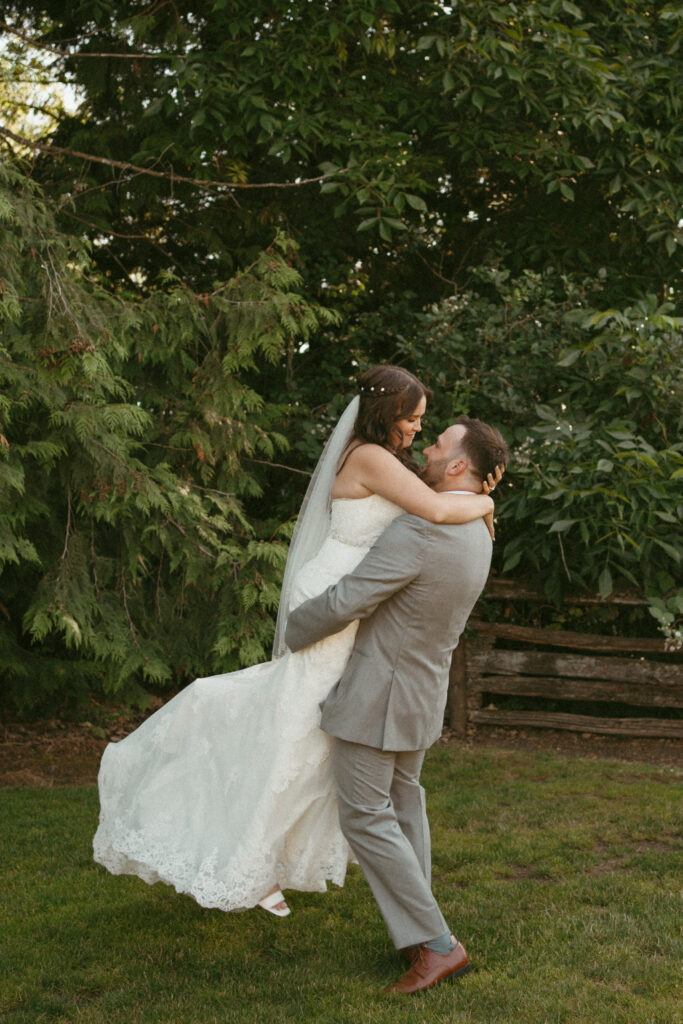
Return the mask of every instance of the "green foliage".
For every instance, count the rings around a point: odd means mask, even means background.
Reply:
[[[401,347],[436,390],[436,401],[429,415],[440,425],[463,411],[499,425],[512,444],[512,458],[501,500],[496,554],[498,570],[542,583],[550,596],[558,600],[566,589],[586,587],[606,598],[617,584],[634,586],[641,592],[662,598],[680,578],[683,542],[678,526],[683,518],[683,404],[683,322],[650,297],[623,310],[596,311],[587,305],[600,299],[600,288],[590,281],[579,287],[565,280],[563,301],[556,301],[561,282],[528,273],[517,280],[493,267],[476,273],[483,291],[468,291],[431,309],[416,325],[415,339]]]
[[[108,290],[93,282],[87,247],[57,232],[50,209],[30,182],[5,167],[0,180],[3,209],[11,211],[2,224],[0,372],[0,568],[3,586],[0,663],[9,697],[23,710],[47,700],[70,703],[90,687],[134,697],[142,684],[178,684],[186,677],[263,660],[272,638],[272,615],[287,545],[270,520],[246,517],[242,501],[261,492],[260,483],[247,467],[249,458],[270,459],[286,442],[272,424],[278,409],[245,383],[245,375],[267,362],[278,362],[293,339],[303,340],[330,315],[307,304],[298,292],[299,276],[292,266],[293,244],[281,237],[248,268],[206,294],[196,294],[180,279],[166,277],[144,300]]]
[[[8,129],[61,148],[31,155],[30,173],[46,201],[22,178],[0,187],[1,260],[0,539],[4,589],[0,650],[16,700],[29,704],[45,694],[172,679],[258,660],[267,650],[287,530],[316,457],[359,366],[399,359],[434,385],[433,424],[466,410],[498,423],[514,445],[514,459],[500,505],[496,568],[542,580],[553,597],[584,584],[605,594],[624,581],[645,590],[671,640],[678,625],[665,620],[680,568],[680,327],[672,306],[680,280],[681,120],[680,12],[674,3],[644,7],[597,0],[589,8],[560,0],[437,6],[429,0],[352,0],[344,5],[275,0],[264,11],[243,0],[162,4],[35,0],[4,6],[10,61],[0,66],[0,107]],[[65,112],[58,95],[65,83],[77,90],[78,113]],[[3,136],[3,149],[14,161],[18,143]],[[289,469],[278,466],[287,439]]]
[[[485,265],[503,242],[514,274],[551,265],[568,274],[606,268],[611,302],[651,289],[660,295],[680,277],[679,218],[682,199],[680,13],[674,4],[642,6],[599,0],[587,8],[556,0],[521,5],[491,0],[464,7],[398,0],[353,0],[342,5],[312,4],[307,0],[274,0],[261,12],[246,1],[149,5],[141,0],[71,4],[42,0],[16,6],[16,21],[63,55],[52,55],[54,74],[83,90],[79,117],[61,116],[52,141],[80,152],[129,161],[169,175],[168,180],[137,175],[129,188],[106,167],[66,157],[40,160],[34,173],[63,196],[62,216],[76,219],[100,244],[95,260],[114,279],[135,272],[152,281],[162,267],[193,277],[199,291],[215,276],[228,277],[269,242],[276,226],[286,225],[302,243],[308,285],[313,289],[345,289],[358,275],[359,260],[367,283],[357,298],[368,308],[400,300],[409,288],[420,303],[445,296],[451,284],[466,285],[468,265]],[[196,188],[173,179],[173,173],[237,185],[236,192]],[[325,181],[297,187],[288,187],[323,174]],[[94,55],[107,53],[136,54],[137,60]]]
[[[616,582],[632,584],[645,593],[660,594],[670,589],[683,561],[683,537],[674,527],[683,519],[683,446],[681,442],[683,379],[683,322],[671,317],[667,306],[658,308],[653,297],[621,312],[574,311],[564,318],[565,330],[576,329],[585,340],[579,347],[571,346],[557,359],[557,397],[546,405],[537,405],[537,418],[519,463],[520,493],[505,504],[511,523],[525,518],[549,529],[546,539],[534,548],[515,537],[505,548],[506,569],[518,564],[538,569],[552,558],[553,532],[558,542],[554,557],[559,557],[569,582],[586,584],[607,598]]]
[[[683,646],[683,588],[680,589],[666,600],[656,596],[650,597],[649,604],[649,611],[659,624],[659,628],[666,638],[666,649],[672,652],[681,650]]]

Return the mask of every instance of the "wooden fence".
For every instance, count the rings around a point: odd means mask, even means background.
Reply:
[[[505,710],[484,706],[484,694],[493,705],[498,694],[582,702],[606,701],[641,708],[662,708],[675,709],[683,707],[683,653],[666,653],[663,638],[623,638],[478,621],[475,609],[464,639],[453,654],[446,722],[461,738],[472,724],[512,727],[543,727],[588,732],[683,738],[683,719],[659,717],[616,717],[536,710]],[[513,601],[548,602],[541,589],[505,580],[494,580],[486,587],[486,597]],[[609,603],[634,606],[647,604],[640,596],[623,591],[608,599]],[[588,596],[568,597],[567,605],[601,605],[601,599]]]

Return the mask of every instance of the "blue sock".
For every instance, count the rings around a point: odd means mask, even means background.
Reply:
[[[448,931],[439,937],[424,943],[431,950],[441,955],[446,955],[454,949],[457,943],[457,939]]]

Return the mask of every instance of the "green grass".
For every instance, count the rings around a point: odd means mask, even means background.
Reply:
[[[467,947],[476,970],[465,978],[412,998],[383,996],[382,989],[404,970],[359,870],[352,869],[344,889],[322,894],[291,893],[292,916],[281,922],[258,911],[229,915],[203,909],[164,885],[149,887],[137,879],[112,877],[92,862],[90,843],[98,815],[95,789],[1,790],[0,1019],[7,1024],[82,1022],[89,1024],[275,1024],[292,1021],[377,1024],[425,1021],[436,1024],[671,1024],[681,1021],[680,950],[676,943],[680,920],[680,776],[671,769],[479,748],[431,750],[424,771],[432,827],[435,892],[450,924]]]

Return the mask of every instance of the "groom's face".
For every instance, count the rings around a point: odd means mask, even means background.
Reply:
[[[423,481],[433,488],[442,482],[448,466],[459,457],[460,444],[466,432],[466,428],[461,424],[456,424],[449,427],[439,436],[434,444],[423,448],[423,454],[426,460],[426,465],[421,474]]]

